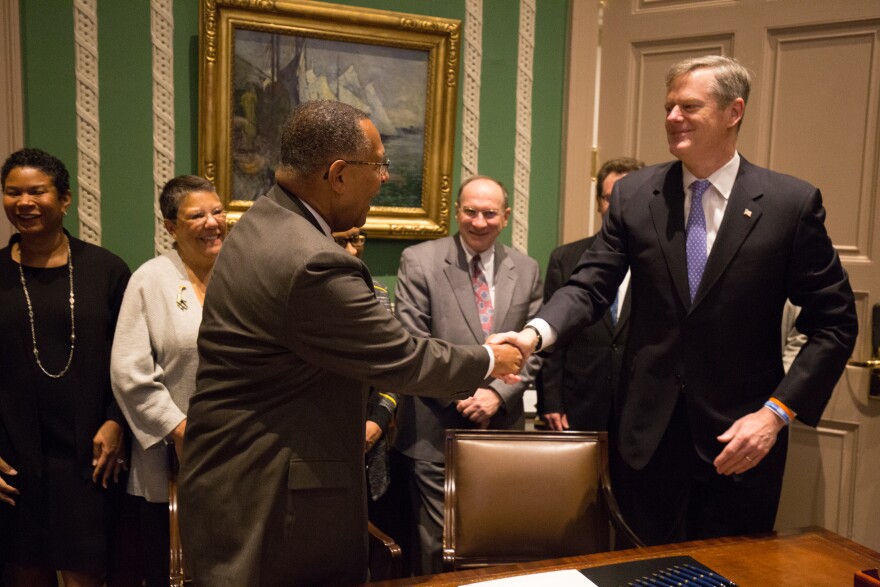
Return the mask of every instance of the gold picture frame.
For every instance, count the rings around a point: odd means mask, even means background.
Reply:
[[[271,183],[277,158],[280,123],[299,102],[319,97],[336,98],[367,110],[380,132],[391,164],[388,181],[375,199],[364,228],[373,237],[398,239],[443,237],[449,233],[461,24],[458,20],[307,1],[287,0],[200,0],[200,42],[199,173],[214,182],[228,209],[232,224]]]

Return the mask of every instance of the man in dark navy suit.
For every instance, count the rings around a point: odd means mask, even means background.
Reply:
[[[783,431],[794,417],[816,426],[855,343],[858,327],[852,289],[824,226],[825,214],[819,190],[803,181],[753,165],[737,152],[736,143],[750,88],[750,73],[734,59],[715,55],[684,60],[670,68],[666,78],[666,132],[671,153],[680,160],[629,173],[615,185],[607,218],[593,247],[585,252],[571,279],[520,332],[497,335],[493,340],[510,340],[528,352],[564,342],[583,327],[600,319],[612,302],[628,268],[632,271],[630,330],[623,361],[620,401],[614,407],[621,463],[613,470],[615,493],[629,523],[645,542],[651,544],[772,530],[779,501],[788,437]],[[785,374],[781,354],[781,318],[786,300],[802,308],[795,326],[809,338]]]
[[[618,291],[617,301],[598,322],[586,327],[563,345],[556,345],[552,353],[546,357],[536,382],[539,413],[548,427],[553,430],[607,430],[611,413],[612,391],[617,386],[629,320],[629,298],[626,278]],[[552,252],[549,260],[544,287],[544,302],[548,301],[556,290],[563,286],[574,270],[584,251],[591,247],[598,235],[594,235],[559,247]],[[606,161],[597,173],[596,194],[597,210],[602,218],[607,213],[614,184],[627,173],[645,167],[642,162],[633,158],[623,157]]]

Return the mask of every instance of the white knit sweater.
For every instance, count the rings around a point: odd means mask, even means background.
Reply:
[[[198,364],[197,337],[203,311],[177,251],[173,250],[145,263],[134,272],[126,290],[118,320],[112,349],[111,372],[113,392],[130,425],[136,440],[133,445],[127,492],[158,503],[168,502],[168,475],[166,438],[186,416],[189,400],[194,391]]]

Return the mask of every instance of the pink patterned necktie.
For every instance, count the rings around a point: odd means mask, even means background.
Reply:
[[[707,179],[694,181],[690,186],[692,193],[692,198],[689,217],[686,227],[686,246],[688,278],[691,302],[693,302],[702,277],[707,260],[707,232],[706,221],[702,203],[702,197],[711,184]]]
[[[492,331],[493,318],[494,312],[488,284],[484,274],[480,267],[480,255],[474,255],[472,262],[472,283],[481,326],[484,335],[488,337]]]

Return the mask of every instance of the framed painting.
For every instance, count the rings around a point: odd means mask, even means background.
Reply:
[[[364,229],[374,238],[433,238],[448,235],[449,229],[461,24],[456,20],[298,0],[202,0],[200,6],[200,37],[199,172],[213,181],[229,210],[230,222],[235,222],[259,195],[271,188],[279,158],[281,126],[289,113],[300,103],[314,99],[336,99],[367,111],[380,133],[390,162],[389,178],[374,201]]]

